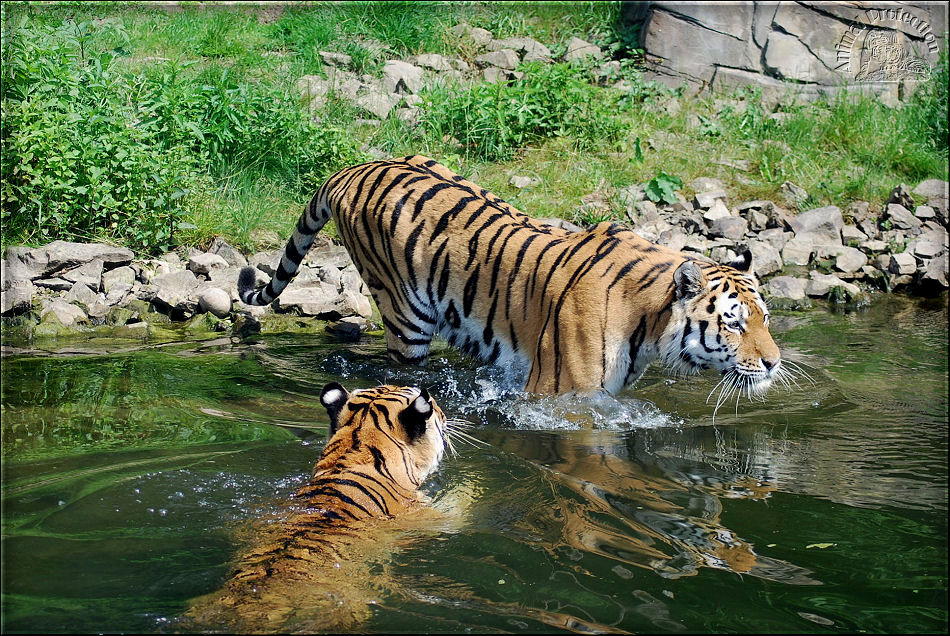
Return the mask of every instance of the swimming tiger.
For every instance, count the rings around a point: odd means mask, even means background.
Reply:
[[[381,314],[389,356],[398,363],[424,363],[435,333],[473,357],[513,370],[530,393],[606,390],[612,394],[636,381],[657,357],[678,372],[690,373],[711,368],[723,372],[723,391],[742,391],[751,396],[764,393],[776,378],[787,382],[779,350],[769,332],[769,312],[750,273],[751,252],[746,250],[729,266],[713,264],[649,242],[619,224],[603,222],[584,232],[572,232],[532,219],[493,194],[422,155],[376,161],[344,169],[329,178],[310,200],[285,248],[275,274],[263,289],[255,291],[256,271],[246,267],[239,276],[238,291],[243,303],[260,306],[272,302],[291,281],[317,233],[332,216],[343,242],[375,300]]]
[[[438,465],[447,447],[451,451],[452,425],[425,389],[386,386],[349,392],[339,383],[329,383],[322,391],[321,400],[330,418],[330,436],[308,482],[293,494],[291,510],[263,531],[264,538],[244,555],[222,589],[196,601],[178,627],[244,633],[330,630],[347,628],[369,618],[371,605],[376,602],[368,562],[393,546],[385,521],[420,507],[427,497],[417,489]]]

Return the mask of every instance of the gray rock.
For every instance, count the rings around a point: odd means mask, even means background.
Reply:
[[[920,282],[922,286],[932,286],[946,288],[948,287],[948,260],[950,260],[950,253],[944,251],[938,256],[928,261],[923,272],[920,277]]]
[[[53,277],[63,271],[73,269],[97,259],[101,261],[105,267],[124,265],[132,262],[133,254],[130,249],[102,244],[79,243],[63,241],[54,241],[44,246],[32,249],[26,248],[8,248],[6,258],[7,276],[14,280],[22,278],[36,279]]]
[[[924,200],[929,200],[930,198],[939,197],[947,198],[950,185],[947,181],[936,179],[929,179],[920,183],[913,189],[912,194],[917,195]]]
[[[312,247],[305,257],[303,263],[307,265],[318,267],[335,267],[338,269],[342,269],[353,263],[345,247],[341,245],[329,244],[318,247]]]
[[[703,218],[710,224],[718,220],[728,218],[732,216],[730,211],[720,199],[716,199],[710,208],[703,214]]]
[[[223,289],[216,287],[208,287],[201,290],[198,294],[198,307],[203,312],[209,312],[220,318],[223,318],[229,315],[232,307],[232,302],[231,295]]]
[[[803,232],[796,235],[787,242],[782,250],[782,257],[785,264],[806,265],[810,262],[811,255],[815,252],[818,246],[827,245],[834,245],[826,235],[822,234],[815,234],[808,232]]]
[[[509,184],[516,188],[521,189],[538,185],[541,183],[541,179],[533,177],[513,175],[509,180]]]
[[[709,209],[714,205],[717,200],[725,201],[727,199],[727,195],[725,191],[722,189],[698,192],[693,199],[694,208]]]
[[[859,244],[868,240],[868,237],[858,228],[852,225],[845,224],[841,230],[841,238],[844,244],[848,244],[854,242]]]
[[[156,277],[151,284],[155,291],[152,301],[156,306],[172,311],[179,310],[175,317],[179,319],[190,313],[194,313],[197,306],[196,292],[202,283],[191,270],[184,270]]]
[[[135,282],[135,271],[132,267],[124,266],[102,273],[102,289],[107,294],[119,285],[131,287]]]
[[[908,231],[913,235],[919,234],[921,230],[922,224],[921,220],[917,218],[903,205],[896,203],[889,203],[886,208],[885,219],[891,222],[892,227]]]
[[[789,181],[785,181],[780,188],[783,198],[789,203],[796,206],[801,206],[808,198],[808,194],[805,189]]]
[[[823,244],[841,244],[841,231],[844,224],[840,209],[834,205],[812,209],[801,213],[796,216],[789,217],[788,221],[796,235],[806,233],[823,237]]]
[[[101,281],[103,273],[103,260],[96,258],[89,262],[62,273],[61,277],[67,280],[75,282],[81,282],[93,291],[99,291],[101,287]]]
[[[577,60],[581,60],[587,57],[592,57],[596,59],[601,59],[604,55],[599,47],[576,37],[572,37],[567,44],[567,49],[561,59],[569,62]]]
[[[43,278],[33,281],[37,287],[48,289],[55,291],[67,291],[72,287],[73,283],[65,279],[57,277],[52,278]]]
[[[352,57],[346,54],[334,52],[320,51],[319,54],[323,63],[329,66],[338,67],[350,67],[352,64]]]
[[[768,243],[776,249],[780,251],[783,249],[792,233],[786,232],[780,228],[769,228],[759,232],[758,237],[759,239]]]
[[[748,242],[748,247],[752,253],[752,266],[754,274],[760,279],[765,276],[781,270],[785,266],[780,253],[773,245],[766,242],[758,240],[752,240]]]
[[[41,312],[41,319],[45,317],[49,314],[53,314],[56,318],[63,326],[72,328],[84,324],[88,324],[88,318],[83,310],[77,306],[60,299],[55,299],[44,308]]]
[[[713,237],[721,237],[730,239],[735,241],[743,238],[748,228],[748,222],[743,218],[731,216],[717,219],[710,223],[709,230],[709,235]]]
[[[861,289],[852,283],[845,282],[836,276],[829,274],[824,274],[813,270],[809,273],[810,279],[806,286],[806,295],[813,297],[823,297],[828,295],[833,289],[838,288],[842,289],[849,299],[854,300],[861,296]]]
[[[229,244],[220,237],[216,237],[209,248],[208,252],[222,257],[229,266],[241,268],[248,265],[247,260],[239,250]]]
[[[511,49],[523,55],[522,60],[526,62],[535,61],[541,61],[548,62],[551,58],[551,51],[545,46],[539,42],[529,37],[518,37],[499,40],[492,40],[488,45],[489,50],[494,51],[506,49]]]
[[[439,54],[433,53],[424,53],[413,57],[413,60],[418,66],[441,72],[455,70],[449,59]]]
[[[423,69],[407,62],[399,60],[390,60],[385,63],[382,71],[383,75],[382,86],[387,93],[417,93],[422,89],[424,82]]]
[[[914,216],[923,221],[932,219],[936,219],[936,212],[933,207],[925,205],[920,205],[922,206],[917,206],[914,212]]]
[[[803,279],[790,276],[779,276],[773,278],[763,287],[763,291],[770,296],[793,300],[802,300],[806,298],[806,287],[810,281]]]
[[[354,105],[364,110],[381,119],[386,119],[394,108],[402,101],[402,97],[398,94],[381,90],[373,90],[357,97],[354,101]]]
[[[917,262],[915,258],[912,254],[905,252],[892,255],[890,261],[888,268],[891,273],[899,275],[912,274],[917,271]]]
[[[64,298],[68,302],[75,303],[87,310],[97,302],[100,298],[99,294],[90,289],[85,283],[79,282],[75,282]]]
[[[820,246],[816,249],[818,258],[830,258],[834,260],[836,270],[846,273],[852,273],[857,271],[868,262],[866,255],[856,248],[844,246]]]
[[[679,228],[672,228],[672,229],[662,232],[657,240],[659,244],[676,251],[681,251],[685,246],[689,236]]]
[[[284,250],[274,250],[255,253],[249,259],[249,264],[268,275],[273,276],[279,263]]]
[[[858,248],[867,253],[875,253],[887,251],[889,245],[885,241],[877,240],[863,241]]]
[[[15,281],[7,288],[0,292],[0,306],[2,306],[2,316],[8,316],[15,315],[29,311],[32,307],[33,298],[35,291],[35,285],[28,279],[23,279]]]
[[[306,281],[294,280],[274,302],[273,306],[276,312],[293,312],[306,316],[313,316],[323,319],[337,319],[342,317],[337,308],[340,295],[335,285],[331,285],[318,280],[310,280]]]
[[[355,265],[345,267],[343,270],[338,270],[340,277],[341,291],[348,289],[364,295],[369,295],[370,291],[362,279]]]
[[[200,252],[189,257],[188,262],[187,269],[197,274],[208,275],[211,270],[219,268],[224,269],[229,266],[228,262],[223,258],[216,254]]]
[[[726,185],[720,180],[713,177],[698,177],[687,184],[694,192],[725,191]]]
[[[824,80],[828,74],[827,69],[822,69],[818,60],[798,38],[779,31],[772,31],[768,36],[765,48],[764,67],[766,72],[779,78],[796,82],[812,80],[816,74],[820,74]]]
[[[462,23],[449,29],[449,33],[452,34],[464,43],[477,48],[484,48],[493,40],[493,36],[491,32],[487,30]]]
[[[474,62],[481,67],[490,66],[494,66],[502,69],[511,70],[515,69],[519,63],[520,59],[516,51],[509,49],[502,49],[483,54],[475,58]]]

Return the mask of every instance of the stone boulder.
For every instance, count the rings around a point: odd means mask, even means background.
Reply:
[[[812,209],[787,218],[792,230],[796,235],[806,233],[824,238],[827,244],[841,244],[841,230],[844,224],[841,210],[836,206],[827,206],[825,207]]]

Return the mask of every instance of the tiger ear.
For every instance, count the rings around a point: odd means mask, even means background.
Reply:
[[[336,431],[338,427],[338,418],[343,407],[347,402],[349,398],[349,393],[340,383],[332,382],[325,386],[321,394],[321,404],[325,407],[330,418],[330,427],[329,434],[333,435]]]
[[[742,246],[738,249],[742,250],[739,254],[736,259],[729,263],[729,266],[739,271],[744,273],[749,271],[752,263],[752,253],[746,246]]]
[[[413,442],[425,433],[428,419],[432,414],[433,408],[430,397],[425,388],[422,388],[419,395],[399,414],[399,420],[405,431],[409,442]]]
[[[674,274],[675,294],[677,299],[685,299],[690,298],[700,293],[703,288],[704,277],[700,269],[693,260],[687,260],[676,269]]]

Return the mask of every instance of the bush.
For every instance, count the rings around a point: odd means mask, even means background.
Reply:
[[[602,141],[618,141],[626,133],[629,125],[617,112],[620,106],[620,95],[613,91],[596,87],[587,82],[583,70],[568,64],[547,65],[537,62],[522,65],[523,78],[510,84],[503,82],[456,85],[431,91],[426,97],[428,102],[424,118],[425,128],[438,138],[453,137],[472,155],[489,161],[509,158],[515,150],[531,143],[550,137],[573,136],[579,148],[592,147]]]
[[[5,24],[4,77],[2,117],[2,189],[0,195],[5,242],[45,241],[60,238],[108,238],[144,251],[168,250],[185,198],[192,187],[202,185],[196,161],[185,146],[172,140],[161,144],[153,131],[137,126],[137,111],[123,96],[131,91],[127,79],[115,71],[111,52],[93,56],[83,47],[88,24],[67,23],[59,27],[27,26],[25,16],[15,25]]]

